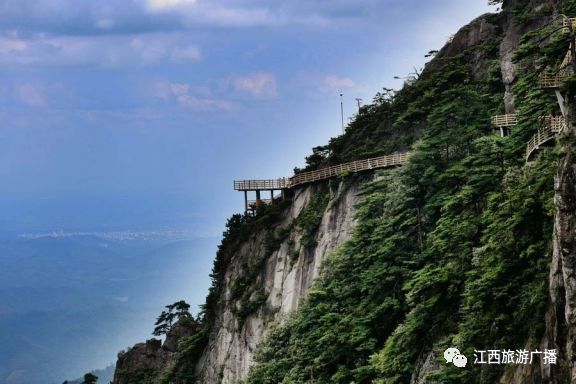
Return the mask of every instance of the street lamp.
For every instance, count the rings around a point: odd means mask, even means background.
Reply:
[[[344,135],[344,124],[343,107],[343,94],[344,93],[340,92],[340,97],[341,115],[341,124],[342,132]]]

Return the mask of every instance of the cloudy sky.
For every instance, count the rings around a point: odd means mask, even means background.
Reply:
[[[62,230],[66,231],[183,228],[219,234],[227,216],[242,209],[242,197],[231,189],[233,179],[289,176],[313,147],[340,133],[339,90],[344,93],[346,119],[356,112],[356,97],[368,101],[382,87],[397,87],[402,84],[392,77],[406,75],[424,64],[426,51],[439,48],[459,27],[488,10],[487,0],[281,0],[0,0],[0,208],[4,213],[0,221],[0,230],[29,231]]]

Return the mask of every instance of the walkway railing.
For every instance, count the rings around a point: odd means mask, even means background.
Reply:
[[[527,145],[526,152],[526,160],[529,160],[532,154],[541,146],[553,139],[568,126],[565,117],[555,117],[549,116],[544,118],[545,122],[545,127],[538,130],[538,131],[530,140]]]
[[[539,79],[539,83],[542,88],[559,88],[565,80],[568,77],[563,74],[558,73],[556,74],[541,74]]]
[[[286,178],[259,180],[246,180],[234,181],[234,189],[240,191],[255,191],[278,190],[289,189],[304,184],[347,174],[359,172],[366,170],[396,166],[404,164],[408,160],[409,153],[397,153],[388,155],[345,163],[316,170],[299,173],[290,178]]]
[[[240,191],[270,190],[278,190],[285,189],[289,187],[289,179],[285,178],[278,179],[256,180],[248,180],[234,181],[234,189]]]
[[[508,127],[517,125],[518,121],[518,115],[516,114],[507,114],[505,115],[497,115],[492,117],[491,121],[493,125],[500,127]]]
[[[395,153],[397,154],[388,155],[346,163],[324,168],[318,170],[299,173],[291,178],[289,186],[291,188],[300,185],[349,173],[353,173],[371,169],[382,168],[401,165],[407,161],[409,153]]]

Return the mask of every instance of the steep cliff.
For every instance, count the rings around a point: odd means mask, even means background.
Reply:
[[[144,343],[137,344],[125,351],[119,353],[113,380],[113,384],[130,383],[142,383],[151,382],[157,379],[161,373],[168,365],[177,349],[180,340],[195,333],[195,328],[192,324],[184,322],[177,322],[167,334],[164,342],[157,339],[152,339],[148,340]]]
[[[213,284],[202,315],[202,328],[182,339],[175,351],[156,366],[148,382],[163,383],[383,383],[567,383],[576,380],[574,344],[576,340],[575,222],[576,179],[574,163],[573,100],[575,87],[570,79],[559,90],[566,100],[568,128],[560,135],[555,151],[539,149],[531,162],[526,164],[526,144],[542,126],[544,115],[560,115],[561,109],[552,93],[539,86],[538,73],[557,70],[572,38],[561,30],[556,17],[561,13],[576,15],[576,0],[505,0],[500,14],[481,16],[460,30],[424,69],[417,80],[397,92],[377,94],[372,104],[363,107],[344,133],[306,159],[310,169],[411,148],[410,162],[401,168],[344,176],[294,189],[288,199],[260,209],[254,217],[235,216],[230,220],[212,272]],[[557,350],[559,362],[552,365],[541,359],[531,364],[474,364],[475,350]],[[490,116],[503,113],[518,113],[518,123],[504,130],[508,136],[491,135]],[[443,349],[456,345],[470,360],[466,370],[444,362]],[[116,384],[137,383],[126,378]]]
[[[359,183],[335,181],[329,186],[315,185],[296,190],[291,205],[281,214],[281,220],[265,230],[251,234],[248,239],[233,250],[234,254],[224,276],[214,329],[211,334],[207,347],[199,362],[198,371],[200,382],[211,383],[235,383],[246,376],[257,346],[275,321],[296,310],[301,299],[305,297],[313,281],[319,276],[323,260],[330,252],[349,238],[354,224],[355,206],[358,200]],[[257,266],[254,279],[238,289],[238,282],[242,281],[247,269]],[[261,305],[248,312],[241,307],[260,300]],[[305,220],[318,221],[317,225],[307,228]],[[271,237],[275,239],[273,247],[269,245]],[[241,302],[240,295],[247,301]],[[240,288],[243,292],[237,293]]]

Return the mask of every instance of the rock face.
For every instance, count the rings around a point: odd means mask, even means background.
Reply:
[[[561,377],[562,373],[556,369],[548,369],[543,371],[543,376],[549,383],[576,382],[576,158],[575,129],[573,125],[567,133],[567,137],[562,148],[565,154],[561,160],[555,179],[555,205],[556,209],[553,240],[553,254],[550,272],[550,307],[546,318],[547,332],[543,341],[543,347],[556,349],[566,356],[569,365],[568,370],[570,377]]]
[[[294,230],[267,259],[263,273],[255,284],[265,292],[266,298],[265,302],[257,312],[241,320],[235,310],[232,298],[232,286],[240,275],[246,273],[243,269],[246,260],[260,256],[265,234],[260,233],[253,236],[239,247],[225,276],[223,295],[220,300],[224,304],[218,312],[215,329],[210,336],[209,343],[197,366],[197,374],[201,383],[216,383],[229,384],[236,383],[245,377],[251,364],[255,349],[275,321],[280,321],[288,314],[297,309],[300,301],[306,294],[312,283],[319,275],[323,260],[332,250],[349,238],[354,226],[355,206],[357,202],[359,184],[341,182],[330,191],[330,197],[314,239],[315,247],[306,247],[302,245],[302,235]],[[276,231],[291,227],[315,194],[319,193],[320,186],[312,185],[295,191],[293,202]]]
[[[167,335],[164,343],[157,339],[152,339],[148,340],[144,343],[137,344],[128,350],[119,353],[113,383],[116,384],[141,384],[154,382],[167,365],[176,349],[179,340],[191,334],[193,329],[177,322]]]
[[[503,6],[508,11],[504,13],[504,17],[502,21],[502,28],[504,33],[504,37],[501,43],[500,48],[501,67],[502,79],[505,86],[504,105],[506,114],[511,114],[516,112],[512,87],[516,78],[518,69],[516,64],[512,60],[514,52],[519,46],[521,37],[526,31],[536,29],[543,26],[550,21],[550,17],[543,17],[530,23],[520,27],[515,19],[515,12],[513,10],[519,7],[532,10],[537,10],[546,7],[550,7],[555,10],[559,9],[558,1],[549,0],[545,1],[539,0],[524,1],[520,0],[506,0]]]
[[[255,349],[274,323],[279,322],[298,308],[299,303],[320,273],[323,261],[330,252],[349,238],[355,223],[355,206],[358,201],[361,185],[372,178],[369,174],[350,178],[346,181],[331,181],[327,184],[310,185],[296,189],[290,205],[282,214],[280,221],[253,233],[230,250],[230,262],[223,277],[215,317],[207,343],[196,367],[197,382],[205,384],[228,384],[237,383],[246,376],[251,365]],[[193,333],[177,324],[169,333],[164,343],[154,339],[136,345],[132,348],[119,354],[114,380],[114,384],[158,383],[162,372],[169,366],[177,349],[178,341]],[[318,195],[327,196],[327,205],[321,207],[321,219],[311,238],[306,238],[298,228],[299,217]],[[259,296],[261,301],[249,314],[243,311],[241,306],[246,304],[247,296],[251,300]],[[266,244],[271,237],[279,237],[281,232],[286,234],[271,253]],[[248,275],[255,277],[239,293],[236,285]],[[254,260],[265,260],[261,264]],[[257,270],[251,270],[257,264]]]
[[[451,57],[455,56],[469,48],[486,41],[497,34],[497,27],[486,19],[490,15],[484,15],[477,18],[467,25],[463,27],[451,38],[450,42],[443,47],[437,54],[434,59],[426,64],[423,74],[424,75],[428,72],[434,72],[442,69],[443,65],[443,58]],[[482,77],[488,68],[486,62],[483,58],[480,52],[473,59],[472,65],[478,78]]]

